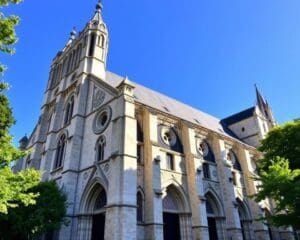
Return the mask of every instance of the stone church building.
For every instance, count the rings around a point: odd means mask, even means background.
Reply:
[[[193,240],[217,240],[292,239],[291,229],[275,229],[254,219],[272,213],[272,201],[266,200],[258,204],[246,197],[257,192],[257,183],[251,178],[257,174],[256,161],[260,155],[256,148],[260,141],[275,123],[270,106],[256,88],[257,102],[255,106],[221,120],[143,86],[127,78],[108,71],[106,65],[109,41],[108,30],[102,18],[102,5],[98,3],[93,17],[78,35],[73,31],[67,44],[55,57],[52,63],[39,120],[30,137],[21,139],[20,144],[21,149],[32,149],[32,154],[17,162],[15,170],[33,167],[43,171],[43,181],[53,179],[67,193],[69,225],[61,227],[59,232],[46,235],[43,239],[78,240]]]

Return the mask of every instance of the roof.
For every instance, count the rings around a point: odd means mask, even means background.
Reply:
[[[221,120],[224,123],[228,126],[243,120],[249,118],[253,116],[255,111],[255,107],[252,107],[238,113],[232,115],[228,117]]]
[[[211,130],[226,136],[234,138],[238,140],[240,139],[219,119],[185,104],[178,101],[160,93],[156,91],[152,90],[130,80],[133,82],[135,87],[134,92],[134,96],[136,101],[143,104],[151,107],[160,111],[164,112],[200,126]],[[106,82],[113,87],[117,87],[125,78],[111,72],[106,72]]]

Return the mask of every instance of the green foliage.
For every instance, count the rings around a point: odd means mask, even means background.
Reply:
[[[12,115],[12,111],[9,105],[9,101],[7,97],[3,93],[8,87],[8,85],[4,83],[0,83],[0,142],[1,140],[1,138],[6,134],[13,123],[15,122],[13,117]]]
[[[277,127],[273,129],[269,132],[267,137],[263,140],[260,148],[258,149],[264,153],[264,158],[261,162],[261,167],[268,166],[269,164],[269,160],[275,158],[273,157],[279,156],[289,160],[291,169],[300,169],[300,120],[295,120],[297,121],[287,123],[283,125]]]
[[[33,191],[32,192],[39,195],[36,200],[36,205],[30,205],[20,204],[18,208],[13,208],[9,209],[8,214],[0,214],[0,239],[3,240],[14,239],[23,240],[36,239],[42,234],[50,231],[54,231],[59,229],[62,223],[67,224],[65,217],[66,213],[66,196],[58,187],[54,181],[43,182],[29,190]]]
[[[18,207],[19,203],[21,203],[26,206],[31,204],[35,204],[35,199],[38,195],[38,193],[31,192],[28,190],[37,185],[40,181],[40,174],[38,171],[31,169],[24,170],[17,173],[13,173],[10,167],[5,167],[0,169],[0,213],[8,214],[8,208],[14,208]]]
[[[15,30],[15,26],[19,23],[19,17],[14,15],[13,15],[6,17],[1,11],[0,14],[0,51],[10,54],[13,54],[16,50],[11,46],[16,43],[18,39],[17,39]],[[17,4],[21,2],[21,0],[0,0],[0,8],[4,6],[8,6],[10,4]],[[0,64],[0,73],[3,73],[5,69],[4,65]]]
[[[9,86],[3,82],[0,85],[0,214],[7,214],[9,209],[16,208],[21,204],[25,206],[35,204],[35,200],[38,196],[38,192],[30,192],[29,190],[40,182],[41,177],[40,172],[33,170],[26,170],[14,174],[10,168],[12,161],[22,158],[29,152],[27,151],[22,151],[14,147],[12,143],[12,138],[9,132],[9,128],[13,125],[15,121],[12,115],[12,111],[9,102],[9,100],[5,94],[5,92]],[[13,16],[5,17],[3,13],[0,13],[0,51],[11,54],[14,53],[14,49],[11,47],[17,40],[14,29],[19,20],[19,17]],[[5,6],[11,3],[16,4],[20,2],[20,0],[0,0],[0,7]],[[0,74],[2,74],[5,67],[0,64]]]
[[[261,146],[259,149],[264,152],[264,158],[259,161],[259,165],[260,175],[259,179],[262,183],[259,187],[259,193],[255,195],[255,200],[258,202],[266,198],[270,198],[274,200],[276,205],[273,214],[267,218],[268,222],[276,226],[287,226],[292,225],[295,229],[300,229],[300,121],[297,120],[272,129],[263,141]]]

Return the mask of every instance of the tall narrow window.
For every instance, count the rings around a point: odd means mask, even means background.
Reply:
[[[207,163],[203,163],[203,177],[209,179],[210,177],[210,173],[209,164]]]
[[[76,55],[75,49],[74,51],[73,49],[72,55],[71,64],[70,71],[73,71],[75,67]]]
[[[143,160],[143,153],[142,146],[139,144],[137,144],[137,163],[141,164]]]
[[[139,191],[137,194],[137,221],[139,222],[143,222],[143,197],[141,193]]]
[[[71,70],[71,66],[72,58],[72,52],[68,57],[67,71],[67,75]]]
[[[94,54],[95,47],[96,35],[94,32],[93,34],[91,34],[89,49],[88,56],[93,56]]]
[[[66,106],[65,114],[64,123],[64,124],[68,124],[71,120],[73,114],[74,102],[74,96],[72,96],[68,102]]]
[[[234,186],[237,186],[237,177],[236,172],[232,171],[232,179]]]
[[[101,45],[99,46],[103,48],[104,46],[104,40],[105,40],[103,35],[100,35],[98,39],[98,44]]]
[[[97,142],[97,147],[96,145],[97,149],[96,149],[97,151],[97,161],[103,161],[104,159],[104,153],[106,142],[105,138],[104,136],[100,136],[100,137]]]
[[[54,169],[56,169],[62,166],[64,155],[65,148],[66,142],[66,136],[64,133],[60,138],[57,146],[55,160]]]
[[[78,67],[81,57],[82,45],[83,44],[79,44],[78,49],[77,47],[76,61],[76,67]]]
[[[168,153],[166,155],[166,165],[167,169],[173,170],[175,169],[174,166],[174,158],[172,154]]]

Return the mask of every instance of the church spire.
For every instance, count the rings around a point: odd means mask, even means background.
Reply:
[[[100,22],[101,20],[102,22],[102,11],[103,7],[102,2],[103,1],[99,0],[98,1],[95,8],[96,10],[95,9],[95,14],[93,18],[92,19],[92,20],[96,20]]]
[[[256,97],[256,105],[259,109],[263,115],[268,121],[272,128],[273,127],[276,125],[276,122],[272,112],[271,108],[268,103],[262,95],[259,90],[256,84],[255,83]]]
[[[264,98],[260,92],[256,84],[255,83],[256,97],[256,103],[258,107],[259,107],[261,111],[265,111],[264,110],[266,106],[266,102]]]

